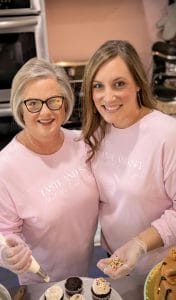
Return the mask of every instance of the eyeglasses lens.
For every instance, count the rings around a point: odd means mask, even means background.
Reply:
[[[43,101],[39,99],[33,99],[25,100],[24,102],[29,112],[33,113],[38,112],[42,109],[44,102],[50,110],[59,110],[62,106],[63,100],[63,96],[54,96],[56,97],[52,97],[44,101]]]
[[[30,99],[32,100],[28,100],[25,102],[27,109],[31,112],[35,112],[40,111],[40,110],[42,106],[42,102],[40,100]]]
[[[47,105],[49,109],[53,110],[57,109],[55,110],[59,109],[62,105],[63,99],[63,97],[59,96],[61,97],[53,97],[47,100]]]

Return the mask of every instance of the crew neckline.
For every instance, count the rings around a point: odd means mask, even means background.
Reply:
[[[28,153],[32,153],[32,154],[42,158],[50,158],[55,156],[59,152],[63,151],[64,146],[67,138],[65,137],[67,136],[64,131],[62,127],[62,131],[64,136],[63,142],[61,146],[56,152],[49,154],[41,154],[36,152],[29,148],[24,144],[20,142],[17,138],[17,134],[14,138],[14,140],[16,143],[18,145],[23,149],[26,151],[30,152]]]
[[[151,119],[151,117],[153,117],[157,111],[154,108],[152,111],[145,115],[140,119],[133,124],[128,127],[124,128],[120,128],[116,127],[112,124],[109,124],[108,128],[112,128],[110,129],[114,131],[118,132],[117,131],[122,134],[124,133],[124,134],[129,132],[130,130],[131,132],[131,129],[138,127],[138,126],[149,118]]]

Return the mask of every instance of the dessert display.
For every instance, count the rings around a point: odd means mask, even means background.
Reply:
[[[74,294],[76,295],[71,296],[70,300],[86,300],[86,299],[83,295],[79,294]]]
[[[109,282],[104,278],[101,277],[99,278],[94,279],[91,289],[92,297],[95,300],[106,300],[110,299],[111,291],[111,286]]]
[[[81,294],[83,289],[83,283],[81,279],[81,278],[74,276],[76,277],[70,277],[66,279],[65,286],[65,290],[67,294],[67,295],[72,296],[75,294]]]
[[[176,246],[175,248],[171,248],[167,257],[163,259],[163,260],[159,269],[157,273],[154,288],[154,300],[175,300],[176,298]]]
[[[45,300],[63,300],[64,298],[64,294],[63,290],[60,286],[56,285],[54,285],[52,286],[46,290],[45,295],[44,293]]]
[[[39,300],[95,300],[122,300],[122,299],[118,293],[113,289],[108,281],[108,277],[107,279],[101,277],[94,279],[95,278],[81,277],[76,276],[74,277],[70,277],[59,282],[48,288],[41,296]]]

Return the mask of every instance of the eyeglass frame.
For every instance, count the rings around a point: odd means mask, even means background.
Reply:
[[[52,96],[48,98],[45,100],[40,99],[36,98],[31,98],[23,100],[22,103],[24,103],[27,109],[30,113],[37,113],[41,111],[43,107],[44,104],[46,104],[47,108],[52,111],[56,111],[61,109],[63,104],[63,102],[65,98],[64,96],[60,95],[56,95]],[[40,109],[38,111],[32,112],[31,112],[27,106],[27,101],[32,101],[30,100],[35,100],[39,101],[42,105]],[[56,109],[51,109],[48,105],[47,101],[53,98],[56,98],[54,97],[58,97],[62,99],[62,101],[60,107]]]

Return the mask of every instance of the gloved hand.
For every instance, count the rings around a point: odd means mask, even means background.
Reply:
[[[100,269],[107,275],[113,279],[117,279],[123,277],[127,275],[132,271],[139,260],[147,251],[146,246],[142,241],[137,238],[134,238],[128,242],[124,245],[115,251],[110,258],[102,259],[97,263],[97,267]]]
[[[1,249],[1,258],[4,265],[4,267],[17,274],[20,274],[27,271],[28,270],[32,260],[31,257],[32,252],[31,251],[24,241],[19,237],[18,236],[13,234],[6,237],[6,241],[7,245],[4,245]]]

